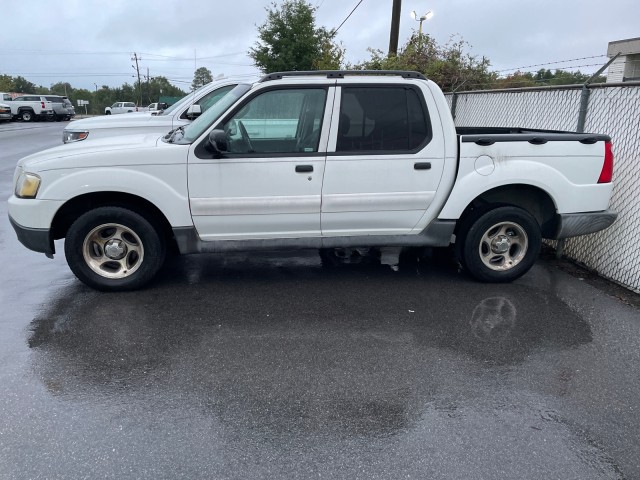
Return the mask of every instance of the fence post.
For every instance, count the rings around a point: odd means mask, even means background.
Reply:
[[[586,81],[582,86],[578,119],[576,131],[579,133],[584,133],[584,129],[588,110],[588,106],[590,94],[589,84],[609,66],[620,54],[620,52],[613,57],[603,66]],[[556,258],[560,259],[564,250],[566,239],[558,239],[556,246]]]
[[[452,117],[455,124],[456,114],[457,102],[458,98],[458,94],[457,92],[453,92],[452,97],[451,111]]]
[[[587,113],[588,109],[588,104],[590,95],[590,91],[586,82],[582,87],[578,120],[576,131],[579,133],[584,133],[584,127]]]

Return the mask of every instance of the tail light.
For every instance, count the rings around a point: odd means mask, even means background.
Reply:
[[[613,167],[613,158],[612,145],[610,141],[606,141],[605,144],[605,152],[604,161],[600,176],[597,183],[609,183],[612,181]]]
[[[41,108],[43,109],[47,108],[45,107],[45,103],[43,100],[41,103]]]

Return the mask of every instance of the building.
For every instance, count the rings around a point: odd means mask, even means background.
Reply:
[[[608,67],[607,79],[607,83],[635,81],[640,81],[640,37],[637,38],[615,41],[608,43],[607,55],[610,59],[618,53],[621,55]]]

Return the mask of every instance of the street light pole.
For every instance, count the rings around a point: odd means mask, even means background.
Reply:
[[[423,22],[426,20],[430,20],[433,16],[433,12],[434,11],[430,10],[423,15],[422,16],[418,16],[414,9],[411,13],[411,17],[415,20],[419,22],[419,35],[420,43],[421,43],[423,28]]]

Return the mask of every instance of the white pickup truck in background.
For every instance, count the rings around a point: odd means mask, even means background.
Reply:
[[[52,256],[55,252],[54,239],[65,238],[65,255],[72,272],[87,285],[104,290],[137,289],[151,280],[163,263],[169,245],[184,253],[269,249],[317,248],[326,253],[336,248],[396,246],[417,247],[454,245],[461,264],[476,279],[491,282],[509,282],[528,272],[538,256],[542,238],[558,239],[600,231],[613,223],[617,215],[608,209],[612,186],[613,158],[609,136],[511,128],[455,128],[445,97],[437,86],[417,72],[328,71],[269,74],[255,84],[239,84],[190,125],[179,127],[163,137],[154,134],[113,137],[55,147],[20,160],[14,175],[15,193],[9,200],[9,217],[20,241],[28,248]]]
[[[105,115],[112,115],[119,114],[136,112],[138,110],[134,102],[115,102],[111,107],[105,107]]]
[[[63,142],[67,143],[85,140],[90,140],[126,134],[147,133],[163,133],[189,123],[221,98],[240,82],[229,79],[214,81],[186,96],[168,108],[160,111],[152,111],[113,116],[102,116],[73,121],[66,126],[63,132]]]
[[[9,94],[2,93],[3,103],[10,106],[12,119],[20,119],[26,122],[30,122],[38,120],[53,120],[54,114],[53,105],[51,101],[42,101],[41,95],[22,95],[13,100]]]

